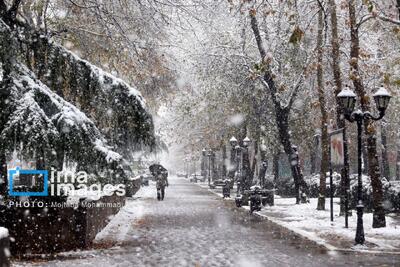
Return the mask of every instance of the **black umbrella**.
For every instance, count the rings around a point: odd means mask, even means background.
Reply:
[[[158,173],[163,172],[168,170],[161,165],[159,164],[153,164],[149,166],[149,169],[152,174],[152,175],[156,175]]]

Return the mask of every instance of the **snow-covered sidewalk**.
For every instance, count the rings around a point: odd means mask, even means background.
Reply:
[[[322,211],[316,210],[317,204],[317,199],[311,199],[309,204],[295,205],[295,198],[280,198],[276,195],[275,200],[275,206],[269,207],[264,207],[262,211],[257,214],[266,218],[324,246],[332,250],[361,250],[367,252],[396,252],[400,253],[400,215],[389,214],[386,218],[387,228],[372,228],[372,213],[365,213],[363,217],[364,223],[364,229],[366,241],[365,246],[359,247],[354,247],[354,242],[357,220],[356,212],[352,211],[352,216],[349,217],[349,228],[345,228],[344,216],[339,216],[340,207],[338,198],[334,198],[334,222],[330,221],[329,199],[327,199],[326,206],[326,210]]]
[[[309,204],[295,205],[295,198],[281,198],[275,195],[275,205],[263,207],[262,211],[254,214],[263,217],[296,233],[325,247],[330,250],[355,250],[365,252],[372,252],[377,253],[381,252],[400,253],[400,216],[397,214],[387,214],[386,219],[387,228],[372,228],[372,213],[364,213],[363,219],[366,242],[364,246],[354,246],[354,242],[357,220],[357,216],[355,211],[352,212],[352,216],[349,216],[349,228],[345,228],[344,216],[339,216],[339,198],[334,198],[334,222],[330,221],[329,197],[326,200],[326,210],[322,211],[317,210],[317,198],[311,199]],[[198,183],[197,185],[210,191],[222,197],[222,189],[219,187],[215,189],[209,189],[208,184],[204,183]],[[236,190],[231,190],[231,198],[225,200],[230,201],[234,201],[235,194]],[[243,209],[250,209],[247,205]]]
[[[130,239],[129,232],[133,226],[126,222],[136,223],[142,218],[145,212],[145,201],[150,198],[154,198],[155,192],[154,184],[155,183],[151,182],[151,186],[142,186],[134,197],[135,201],[127,201],[125,206],[121,209],[121,211],[112,218],[110,218],[110,222],[101,232],[97,234],[94,243],[99,245],[103,244],[116,245],[122,245]]]

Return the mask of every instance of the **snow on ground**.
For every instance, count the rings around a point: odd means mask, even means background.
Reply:
[[[307,204],[295,205],[295,198],[282,198],[276,195],[275,198],[275,205],[271,207],[267,206],[263,208],[261,212],[256,212],[257,215],[264,217],[273,222],[282,226],[331,250],[355,250],[367,252],[374,252],[385,251],[400,252],[400,216],[393,214],[389,214],[386,217],[387,228],[372,228],[372,213],[364,213],[363,217],[366,242],[365,247],[354,246],[354,242],[357,220],[356,211],[352,210],[352,216],[349,216],[349,228],[345,228],[344,216],[339,216],[340,207],[339,202],[339,198],[334,198],[334,222],[330,221],[329,197],[326,200],[326,210],[322,211],[316,210],[318,200],[314,198]],[[208,190],[221,197],[222,197],[222,189],[218,187],[215,189]],[[236,190],[231,190],[231,198],[227,199],[229,201],[234,201]],[[197,185],[203,188],[209,188],[207,183],[198,183]],[[243,209],[250,209],[247,205]]]
[[[127,201],[125,206],[124,206],[119,213],[115,215],[107,226],[96,236],[95,243],[112,243],[121,244],[125,242],[129,239],[128,232],[132,227],[132,226],[126,222],[134,222],[138,220],[143,217],[144,213],[144,201],[149,198],[155,198],[155,192],[154,182],[150,181],[150,186],[142,186],[138,192],[134,196],[135,201]]]
[[[269,219],[294,231],[327,246],[331,246],[331,248],[358,249],[353,247],[354,240],[357,222],[357,216],[355,211],[352,212],[352,216],[349,216],[349,228],[344,228],[344,216],[339,216],[340,207],[338,198],[334,198],[334,222],[330,221],[329,199],[327,199],[326,206],[326,210],[322,211],[316,210],[317,204],[317,199],[311,199],[309,204],[294,205],[296,199],[292,198],[283,198],[275,197],[275,206],[269,207],[265,207],[259,214],[265,216]],[[366,241],[366,245],[361,249],[370,250],[400,251],[400,227],[397,220],[390,216],[386,217],[387,228],[372,228],[372,221],[373,217],[372,213],[365,213],[363,217],[364,223],[364,229]]]
[[[243,210],[238,210],[218,197],[209,193],[205,190],[190,183],[186,180],[171,177],[165,201],[156,201],[154,183],[142,188],[133,199],[129,199],[126,206],[114,217],[109,225],[96,237],[97,248],[89,251],[83,251],[62,253],[56,260],[37,262],[18,262],[12,266],[36,266],[47,267],[94,266],[98,267],[121,266],[172,266],[230,266],[234,267],[255,266],[336,266],[396,266],[400,259],[400,255],[384,255],[332,252],[327,253],[318,246],[306,239],[301,238],[269,221],[250,215]]]

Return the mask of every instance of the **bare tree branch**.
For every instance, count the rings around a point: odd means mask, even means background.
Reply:
[[[364,16],[357,24],[357,28],[359,28],[366,22],[372,19],[378,19],[382,21],[387,22],[400,26],[400,20],[397,20],[389,17],[382,14],[378,15],[379,14],[372,14],[370,15]]]

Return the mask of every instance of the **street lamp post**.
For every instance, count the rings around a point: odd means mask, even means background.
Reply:
[[[235,176],[235,173],[237,169],[237,162],[236,151],[236,147],[238,143],[237,139],[234,137],[232,137],[229,141],[231,148],[230,163],[229,178],[233,180]],[[235,166],[234,168],[232,167]]]
[[[243,180],[243,184],[242,188],[245,187],[245,189],[249,189],[249,188],[251,185],[249,179],[250,181],[250,164],[249,153],[249,149],[248,149],[251,143],[251,142],[250,138],[246,136],[243,141],[243,165],[243,176],[242,174]]]
[[[205,148],[204,147],[202,151],[201,166],[201,176],[205,177],[206,175],[206,154],[207,152]]]
[[[266,182],[265,177],[267,170],[268,166],[268,162],[266,158],[267,148],[265,144],[263,142],[260,146],[260,154],[261,166],[259,176],[260,180],[260,184],[261,188],[265,189],[266,187]]]
[[[236,138],[234,137],[233,137],[229,140],[232,150],[236,152],[236,170],[240,175],[240,184],[238,178],[237,185],[237,191],[238,193],[242,191],[245,182],[247,182],[249,174],[249,168],[250,170],[248,155],[248,148],[251,143],[251,139],[246,136],[243,140],[243,146],[240,146]]]
[[[237,194],[239,194],[241,190],[242,180],[242,160],[243,156],[242,153],[242,149],[238,143],[235,147],[236,155],[236,176],[237,190]]]
[[[211,159],[213,152],[211,148],[210,151],[209,149],[207,156],[208,154],[208,184],[210,187],[211,181]]]
[[[362,185],[362,127],[365,120],[372,120],[376,121],[382,119],[388,106],[391,97],[388,91],[383,87],[379,88],[377,92],[373,95],[379,114],[378,116],[373,116],[370,112],[366,111],[364,112],[359,109],[354,111],[355,106],[356,102],[356,95],[350,88],[346,87],[337,95],[339,102],[343,109],[345,118],[350,122],[357,122],[358,144],[358,177],[357,200],[357,227],[356,232],[355,243],[360,245],[364,244],[365,238],[364,234],[363,221],[363,212],[364,204],[363,206]]]

